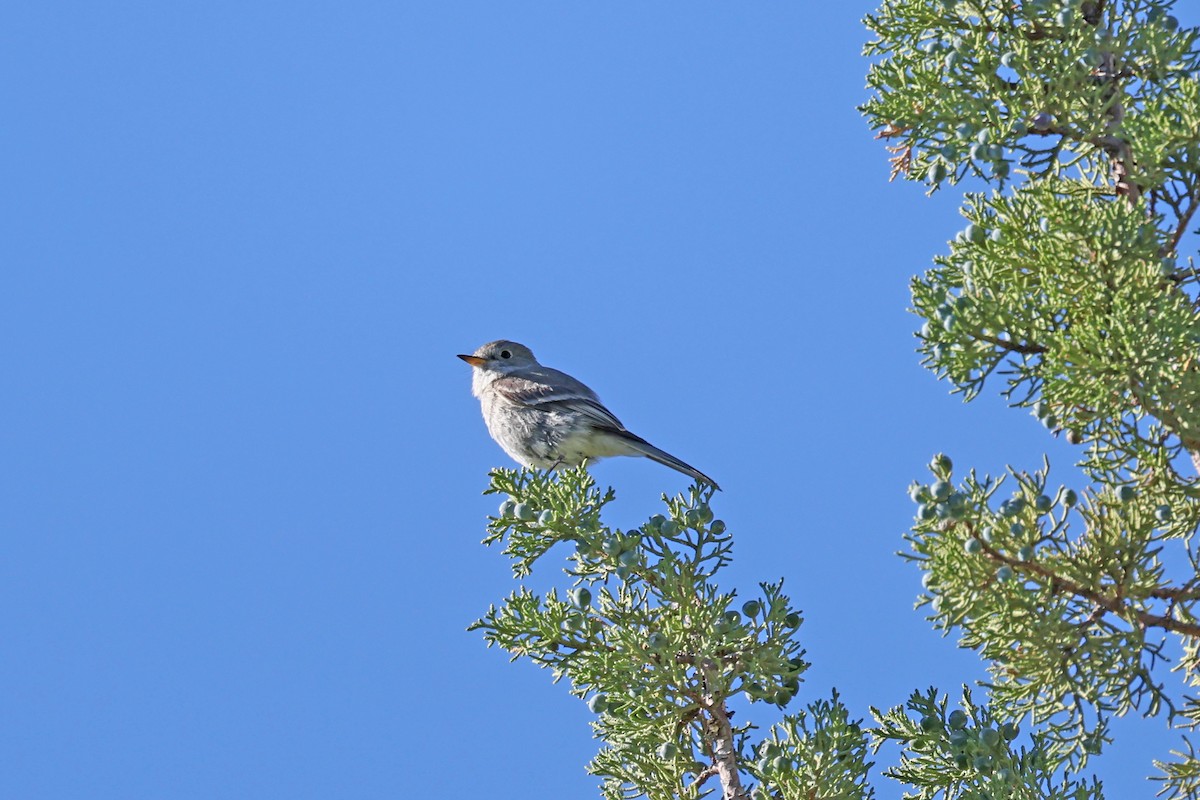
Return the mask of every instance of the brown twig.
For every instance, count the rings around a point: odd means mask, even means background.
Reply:
[[[730,716],[723,696],[706,692],[701,698],[701,703],[707,713],[704,721],[706,735],[710,743],[714,764],[709,768],[715,770],[721,781],[723,800],[749,800],[749,794],[741,784]],[[713,686],[718,684],[719,668],[715,663],[706,660],[700,665],[707,685]]]
[[[1008,340],[1000,339],[996,337],[979,333],[973,335],[978,339],[1002,348],[1006,350],[1027,355],[1042,354],[1048,351],[1047,347],[1035,344],[1025,344]]]
[[[1164,587],[1152,590],[1147,595],[1151,597],[1176,602],[1196,600],[1200,600],[1200,588],[1185,585],[1180,587]]]
[[[712,777],[718,775],[718,771],[715,765],[710,765],[698,774],[692,783],[692,787],[698,789]]]
[[[992,560],[1044,578],[1054,591],[1062,590],[1083,598],[1094,604],[1098,608],[1127,620],[1135,620],[1144,627],[1155,627],[1188,636],[1200,638],[1200,624],[1184,622],[1168,616],[1135,609],[1130,604],[1096,591],[1056,574],[1037,563],[1025,561],[1003,554],[980,539],[985,554]],[[1099,618],[1093,610],[1092,616]]]
[[[1184,235],[1192,217],[1200,204],[1195,196],[1189,195],[1190,204],[1182,214],[1177,212],[1178,222],[1177,227],[1170,240],[1170,251],[1174,252],[1177,248],[1180,241]]]

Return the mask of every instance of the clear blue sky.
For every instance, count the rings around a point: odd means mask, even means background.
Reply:
[[[985,472],[1036,467],[1047,448],[1063,480],[1074,481],[1070,450],[991,396],[966,407],[916,363],[906,283],[959,228],[956,197],[924,198],[918,186],[887,184],[886,155],[853,108],[864,99],[863,3],[491,3],[487,2],[25,3],[6,10],[0,32],[4,144],[0,337],[6,379],[0,397],[0,764],[2,798],[394,798],[420,789],[446,797],[595,797],[587,708],[527,663],[512,664],[463,628],[513,587],[505,559],[478,544],[496,499],[481,496],[489,467],[511,464],[487,435],[460,354],[496,337],[515,338],[592,385],[632,429],[712,475],[725,487],[715,507],[737,537],[736,561],[725,580],[745,589],[782,576],[808,619],[801,634],[812,663],[799,703],[839,690],[858,714],[934,683],[949,691],[981,675],[976,657],[936,634],[912,607],[920,576],[894,556],[913,511],[903,489],[938,449]],[[612,524],[634,525],[687,479],[645,460],[612,459],[594,470],[620,493]],[[1099,765],[1113,796],[1151,796],[1149,759],[1167,739],[1161,721],[1137,723]],[[899,797],[899,785],[877,778],[882,797]]]

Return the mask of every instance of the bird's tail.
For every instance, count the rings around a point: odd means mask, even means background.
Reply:
[[[640,437],[623,430],[620,436],[635,452],[711,486],[717,490],[721,489],[713,479],[676,457],[656,447]]]

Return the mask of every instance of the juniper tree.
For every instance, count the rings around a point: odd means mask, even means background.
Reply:
[[[918,339],[922,361],[968,400],[994,385],[1015,407],[1031,409],[1049,431],[1079,446],[1083,491],[1052,484],[1048,468],[1002,476],[956,475],[948,456],[933,459],[930,478],[911,487],[917,511],[905,555],[924,570],[922,607],[990,665],[990,679],[974,691],[920,690],[864,728],[835,694],[791,711],[806,664],[797,634],[802,621],[780,583],[765,582],[747,599],[717,582],[732,556],[732,535],[710,509],[711,490],[697,485],[632,530],[612,529],[602,518],[613,491],[601,491],[584,470],[494,472],[489,492],[506,496],[488,527],[487,544],[502,543],[518,580],[549,560],[564,565],[562,585],[542,595],[521,587],[474,624],[489,642],[549,669],[589,704],[602,748],[591,764],[606,797],[693,798],[718,790],[727,798],[872,798],[870,750],[892,745],[900,751],[887,773],[918,798],[1099,798],[1103,792],[1086,768],[1108,739],[1108,719],[1133,712],[1164,717],[1188,735],[1200,712],[1185,692],[1200,679],[1199,571],[1193,538],[1200,521],[1200,325],[1196,269],[1180,252],[1200,198],[1200,90],[1196,34],[1180,26],[1166,0],[890,0],[868,19],[871,97],[862,110],[890,145],[893,175],[928,183],[932,192],[965,180],[984,189],[965,196],[966,228],[912,285],[914,310],[926,320]],[[1200,764],[1186,738],[1179,752],[1159,764],[1165,794],[1200,797]],[[748,714],[732,715],[729,701],[741,692],[751,701]],[[761,708],[760,720],[787,713],[765,731],[750,717]]]
[[[570,587],[539,596],[523,586],[474,624],[489,642],[553,671],[597,716],[593,731],[604,744],[589,769],[601,778],[604,797],[699,798],[719,788],[724,798],[771,797],[869,797],[866,735],[837,696],[814,701],[762,733],[751,720],[735,719],[728,702],[737,693],[759,706],[785,708],[792,703],[807,665],[795,634],[803,621],[779,583],[762,582],[755,596],[744,598],[719,587],[715,578],[731,559],[732,535],[710,509],[712,489],[697,483],[686,497],[664,498],[665,508],[634,530],[612,529],[602,521],[603,509],[615,497],[611,489],[602,492],[583,468],[552,475],[538,471],[494,471],[489,492],[507,496],[490,522],[486,543],[503,542],[517,578],[527,577],[537,561],[563,556]]]
[[[862,110],[889,145],[893,175],[928,183],[931,192],[966,181],[965,227],[912,285],[914,309],[925,321],[918,338],[924,363],[968,400],[994,387],[1015,407],[1029,408],[1049,432],[1078,446],[1085,490],[1055,486],[1048,465],[1032,474],[1010,469],[1004,478],[953,474],[949,458],[934,459],[931,480],[911,488],[918,509],[907,555],[925,571],[923,598],[937,627],[959,632],[962,645],[979,651],[988,664],[987,707],[992,720],[1032,730],[1025,757],[990,760],[975,754],[977,719],[947,728],[929,692],[913,699],[928,718],[924,727],[899,708],[881,716],[878,735],[904,745],[903,760],[890,774],[912,785],[915,796],[1037,796],[1038,778],[1078,772],[1103,747],[1112,715],[1161,715],[1184,730],[1182,750],[1158,763],[1164,794],[1200,796],[1200,765],[1188,736],[1200,719],[1200,708],[1185,692],[1200,681],[1196,534],[1200,515],[1200,323],[1197,269],[1182,254],[1200,197],[1200,88],[1196,31],[1181,25],[1167,0],[963,0],[892,0],[868,18],[871,97]],[[1099,795],[1099,786],[1089,783],[1080,796]]]

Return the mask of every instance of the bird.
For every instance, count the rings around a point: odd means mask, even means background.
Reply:
[[[483,417],[491,436],[511,458],[529,468],[555,469],[613,456],[639,456],[648,458],[718,489],[717,483],[707,475],[629,431],[611,411],[603,405],[594,391],[571,375],[539,364],[530,348],[517,342],[501,339],[482,345],[473,354],[456,356],[473,367],[472,394],[480,400]]]

